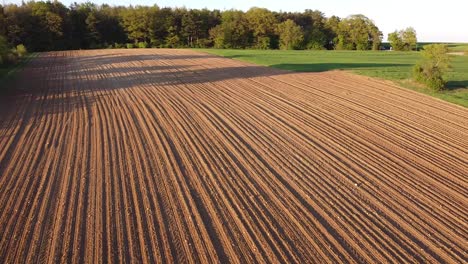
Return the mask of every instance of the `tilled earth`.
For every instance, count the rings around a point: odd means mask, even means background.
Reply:
[[[385,82],[343,72],[295,73],[263,67],[187,50],[142,49],[138,50],[98,50],[43,53],[29,64],[12,84],[16,92],[0,98],[0,263],[72,262],[77,263],[119,262],[230,263],[385,262],[466,262],[468,255],[468,110]]]

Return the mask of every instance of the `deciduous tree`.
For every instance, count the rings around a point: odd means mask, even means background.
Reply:
[[[278,25],[277,30],[278,35],[279,33],[280,43],[280,48],[283,49],[288,50],[295,49],[300,44],[303,39],[303,32],[300,26],[299,26],[293,21],[289,19],[284,22]]]
[[[313,49],[379,49],[382,34],[371,20],[364,16],[358,15],[342,19],[335,16],[327,19],[323,13],[317,10],[306,10],[302,12],[273,12],[263,8],[252,8],[246,12],[235,10],[218,11],[220,10],[176,8],[160,8],[156,6],[121,6],[97,5],[90,2],[75,4],[66,7],[58,1],[36,2],[30,1],[19,5],[11,4],[0,8],[0,33],[7,37],[7,42],[13,47],[22,43],[31,51],[39,51],[63,49],[78,49],[110,47],[123,47],[125,43],[132,42],[131,46],[174,47],[208,47],[215,46],[221,48],[243,48],[274,49],[278,48]],[[413,39],[409,31],[404,34],[406,39]],[[279,28],[284,29],[281,33],[283,41],[280,46],[280,32]]]
[[[393,49],[393,50],[400,51],[405,51],[416,50],[417,46],[417,41],[416,32],[414,28],[410,27],[404,30],[396,31],[393,32],[388,35],[388,39]]]
[[[365,50],[373,49],[378,50],[380,46],[382,39],[382,33],[374,23],[372,20],[363,15],[352,15],[340,21],[338,28],[337,37],[338,41],[336,47],[338,49]]]
[[[421,53],[423,58],[414,68],[414,76],[415,80],[426,85],[431,88],[437,91],[443,89],[446,83],[443,77],[446,72],[450,67],[450,58],[448,54],[448,46],[440,44],[432,44],[424,47],[424,49]]]
[[[216,29],[212,30],[210,34],[215,44],[219,48],[244,48],[248,47],[251,41],[251,31],[249,30],[248,23],[243,12],[238,10],[230,10],[224,11],[221,15],[221,24]]]
[[[247,11],[246,16],[247,21],[249,27],[253,34],[254,40],[254,47],[260,49],[266,49],[270,48],[271,43],[271,39],[275,31],[276,19],[272,12],[264,8],[260,8],[254,7]]]
[[[136,44],[139,42],[149,42],[152,37],[154,33],[153,20],[153,13],[159,8],[156,6],[152,7],[140,6],[132,7],[122,10],[121,17],[123,26],[128,35],[128,38]]]

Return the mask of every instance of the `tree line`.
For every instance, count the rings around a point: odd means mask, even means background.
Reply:
[[[157,6],[120,6],[98,5],[91,3],[72,4],[68,7],[57,1],[37,2],[31,1],[20,5],[12,4],[0,7],[0,36],[3,36],[11,47],[23,44],[30,51],[42,51],[76,49],[138,47],[195,47],[281,49],[333,49],[362,50],[379,49],[382,41],[382,33],[372,20],[363,15],[354,15],[344,18],[335,16],[327,17],[319,10],[306,10],[302,12],[276,12],[263,8],[252,8],[245,12],[237,10],[218,10],[175,8],[161,8]]]

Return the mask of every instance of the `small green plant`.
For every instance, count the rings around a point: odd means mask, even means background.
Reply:
[[[127,49],[131,49],[135,48],[135,45],[132,43],[127,43],[126,46]]]
[[[147,48],[148,47],[148,43],[146,42],[139,42],[138,44],[138,48]]]
[[[442,74],[438,68],[436,67],[430,67],[429,65],[425,64],[419,64],[419,63],[414,66],[413,70],[413,74],[416,81],[420,83],[424,84],[428,87],[436,91],[442,90],[444,87],[446,83],[442,76]]]
[[[22,44],[18,44],[20,45],[17,45],[16,49],[17,55],[21,58],[27,55],[27,51],[26,47]]]
[[[257,41],[255,48],[263,50],[266,50],[270,48],[270,37],[259,37],[258,36]]]
[[[17,63],[18,61],[18,57],[17,53],[15,49],[11,49],[11,51],[3,55],[3,62],[8,65],[13,65]]]
[[[432,44],[424,47],[424,49],[422,52],[423,60],[416,64],[413,69],[413,73],[414,79],[418,82],[423,84],[436,91],[444,89],[446,82],[443,77],[445,73],[450,67],[450,58],[448,54],[449,49],[447,45],[437,44]]]
[[[18,54],[16,49],[14,48],[10,48],[6,40],[7,39],[2,36],[0,36],[0,65],[4,64],[8,65],[12,65],[17,63],[18,61]]]
[[[172,34],[167,37],[166,38],[166,47],[169,48],[177,48],[179,46],[180,38],[176,35]]]
[[[98,43],[93,42],[93,43],[90,44],[89,48],[92,49],[100,49],[104,47],[106,47]]]
[[[202,39],[198,39],[195,43],[195,47],[198,48],[203,48],[212,47],[213,45],[213,41],[210,39],[204,38],[200,38]]]
[[[306,48],[309,50],[325,50],[325,48],[321,43],[317,42],[311,42],[307,44]]]
[[[6,57],[9,52],[8,44],[6,38],[0,35],[0,65],[4,64],[5,62]]]

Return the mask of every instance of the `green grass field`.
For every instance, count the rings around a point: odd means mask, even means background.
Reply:
[[[468,50],[468,43],[458,43],[454,44],[448,44],[450,52],[467,52]]]
[[[411,89],[457,104],[468,107],[468,56],[451,56],[452,60],[452,68],[445,78],[448,79],[447,90],[440,92],[434,92],[421,86],[416,84],[411,81],[412,67],[420,58],[420,53],[416,52],[372,51],[313,51],[299,50],[291,51],[269,50],[239,50],[217,49],[201,49],[201,51],[266,66],[295,71],[314,72],[319,72],[333,70],[348,70],[358,74],[395,81],[402,86]],[[468,47],[468,44],[457,44],[450,48]]]
[[[448,45],[449,51],[452,52],[461,52],[468,51],[468,43],[439,43],[423,42],[419,42],[418,45],[419,48],[422,48],[427,45],[432,44],[444,44]],[[389,43],[388,45],[390,45]]]

